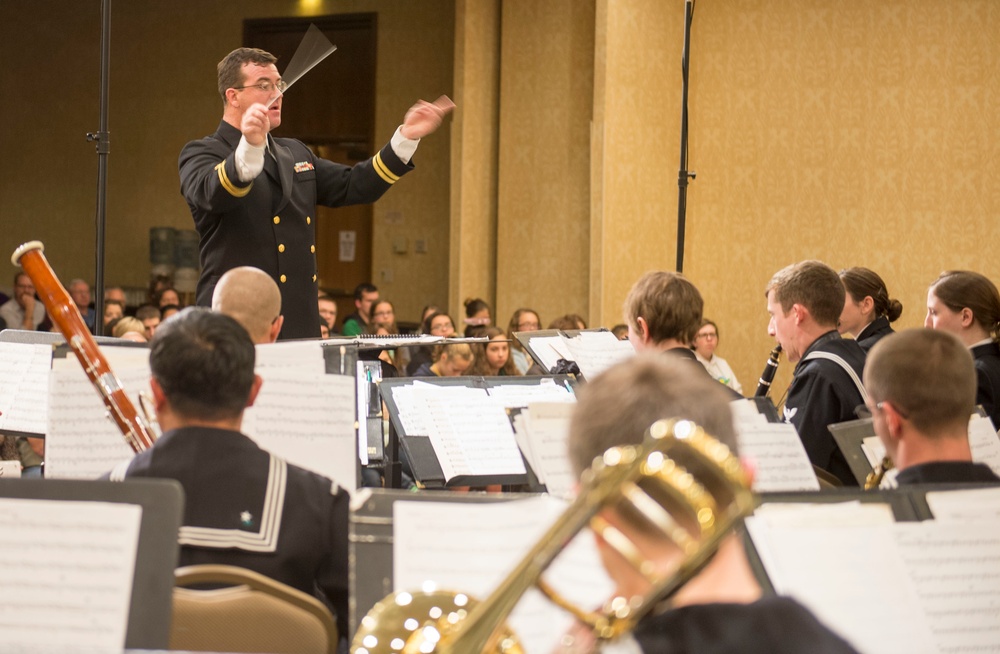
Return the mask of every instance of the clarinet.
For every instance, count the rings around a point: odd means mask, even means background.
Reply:
[[[83,320],[79,310],[53,271],[43,253],[44,245],[39,241],[30,241],[17,248],[11,258],[13,264],[21,267],[31,279],[48,313],[74,352],[91,382],[96,388],[108,410],[108,414],[122,433],[126,441],[135,452],[140,452],[152,446],[155,437],[147,421],[140,415],[122,387]]]
[[[781,345],[777,344],[772,350],[767,360],[758,382],[756,390],[754,394],[755,397],[766,397],[770,390],[771,384],[777,370],[782,349]]]

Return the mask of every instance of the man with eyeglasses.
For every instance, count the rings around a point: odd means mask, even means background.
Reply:
[[[1000,478],[985,464],[972,462],[968,433],[969,419],[974,409],[976,394],[976,375],[972,356],[968,348],[951,333],[927,329],[911,329],[891,335],[878,342],[869,353],[864,373],[864,384],[868,393],[867,408],[871,412],[875,430],[899,473],[895,481],[900,485],[927,483],[1000,483]]]
[[[238,48],[218,63],[218,88],[225,108],[219,129],[212,135],[185,145],[179,159],[181,187],[199,233],[202,270],[197,289],[197,305],[210,306],[215,285],[225,272],[237,266],[253,266],[267,272],[279,286],[285,319],[279,339],[319,337],[314,217],[316,204],[333,207],[374,202],[414,166],[409,162],[421,137],[435,132],[454,105],[445,95],[432,103],[420,101],[410,109],[389,143],[367,161],[351,167],[318,158],[299,140],[274,137],[269,133],[280,125],[283,93],[287,86],[278,73],[275,56],[260,49]]]
[[[29,276],[21,271],[15,275],[14,282],[13,297],[0,307],[0,317],[9,329],[36,330],[46,316],[43,304],[35,299],[35,288]]]

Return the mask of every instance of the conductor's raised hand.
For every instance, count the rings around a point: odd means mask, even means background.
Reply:
[[[270,129],[270,122],[268,116],[268,109],[266,105],[260,103],[256,103],[249,107],[243,115],[241,121],[241,131],[248,143],[256,147],[263,145],[266,141],[266,137]]]
[[[448,96],[442,95],[432,103],[420,100],[407,111],[401,130],[402,136],[411,139],[419,139],[436,131],[442,123],[445,116],[454,109],[455,105]]]

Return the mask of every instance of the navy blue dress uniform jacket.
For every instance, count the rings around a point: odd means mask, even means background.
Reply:
[[[880,316],[862,330],[856,337],[856,341],[863,350],[867,354],[878,341],[887,336],[895,333],[891,327],[888,319],[884,316]]]
[[[908,467],[900,471],[896,478],[896,483],[900,486],[920,484],[956,483],[977,483],[1000,484],[1000,479],[987,464],[968,461],[935,461]]]
[[[242,135],[238,129],[223,121],[214,135],[186,144],[179,157],[181,192],[189,206],[200,238],[201,275],[197,286],[197,305],[210,307],[215,285],[224,273],[237,266],[255,266],[273,277],[281,290],[284,325],[279,339],[319,337],[315,243],[315,206],[336,207],[374,202],[413,165],[402,163],[388,144],[370,159],[351,168],[317,157],[299,140],[268,137],[269,153],[265,153],[264,171],[249,183],[240,182],[235,163],[235,151]]]
[[[784,407],[785,421],[794,424],[812,464],[835,475],[848,487],[857,486],[857,481],[828,429],[828,425],[856,419],[855,408],[864,402],[860,390],[845,370],[836,362],[825,359],[805,359],[814,351],[835,354],[846,361],[860,381],[865,361],[865,353],[855,340],[842,338],[835,329],[817,338],[806,350],[796,367]]]
[[[115,482],[130,477],[151,477],[175,479],[183,486],[185,497],[184,519],[179,532],[180,553],[179,566],[206,564],[226,564],[250,569],[312,595],[325,596],[336,612],[340,634],[347,634],[348,598],[348,535],[349,495],[329,479],[290,464],[260,448],[252,439],[238,432],[204,427],[188,427],[165,432],[152,447],[118,466],[108,475]]]
[[[991,419],[995,428],[1000,428],[1000,346],[995,341],[971,348],[971,352],[973,356],[977,378],[977,392],[976,401]]]

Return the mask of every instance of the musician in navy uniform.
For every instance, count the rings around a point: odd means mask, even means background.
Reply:
[[[183,486],[185,497],[184,519],[178,535],[181,547],[179,565],[226,564],[251,569],[300,590],[327,599],[335,610],[340,634],[347,634],[348,588],[348,494],[329,479],[290,464],[264,450],[240,432],[244,409],[252,405],[263,382],[254,372],[255,350],[249,335],[233,318],[202,308],[188,308],[161,325],[150,344],[151,389],[157,418],[163,433],[153,446],[113,469],[108,478],[117,481],[130,477],[176,478]]]
[[[604,654],[714,653],[737,652],[778,654],[785,653],[847,654],[856,650],[818,621],[806,608],[788,597],[765,596],[750,566],[740,532],[725,534],[717,553],[670,598],[669,604],[641,619],[632,633],[603,647]],[[676,359],[641,354],[609,369],[582,388],[571,420],[568,451],[574,469],[578,475],[610,447],[641,442],[649,425],[663,418],[681,418],[694,421],[736,453],[736,438],[726,387]],[[600,515],[635,541],[642,559],[660,571],[677,567],[680,549],[661,535],[646,534],[642,526],[613,510]],[[619,597],[645,596],[649,582],[598,536],[598,550]],[[588,630],[580,629],[562,641],[567,651],[589,651]]]
[[[837,273],[823,262],[807,260],[787,267],[776,273],[766,287],[767,309],[770,316],[768,333],[780,343],[789,361],[797,364],[783,410],[785,420],[795,426],[812,464],[832,474],[846,486],[856,486],[857,482],[828,429],[828,425],[855,419],[854,411],[863,401],[864,392],[861,379],[866,355],[856,341],[841,338],[837,330],[838,321],[845,304],[845,289]]]
[[[275,65],[276,58],[263,50],[239,47],[218,63],[218,89],[225,107],[221,123],[214,135],[186,144],[179,157],[181,191],[190,208],[200,239],[201,276],[197,288],[197,305],[210,306],[215,284],[226,271],[237,266],[252,266],[265,271],[280,285],[285,322],[279,338],[319,337],[314,217],[316,204],[333,207],[374,202],[413,167],[410,161],[420,138],[434,132],[454,105],[445,95],[433,103],[420,101],[409,110],[390,142],[368,160],[350,168],[315,156],[300,140],[273,137],[270,132],[280,125],[284,85]]]
[[[871,412],[875,429],[895,467],[900,471],[895,481],[900,485],[927,483],[1000,483],[1000,478],[985,464],[973,463],[968,436],[969,419],[974,409],[976,394],[976,376],[972,353],[957,337],[944,331],[914,328],[883,339],[870,351],[863,379],[868,393],[867,406]]]

